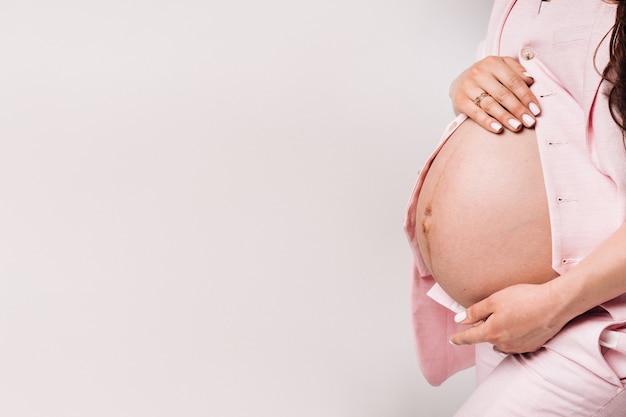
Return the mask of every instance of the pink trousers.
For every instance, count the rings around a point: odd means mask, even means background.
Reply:
[[[582,327],[602,327],[603,320],[610,320],[608,313],[603,317],[601,312],[599,317],[584,317],[577,319],[543,348],[531,354],[506,355],[493,351],[491,345],[485,344],[477,346],[477,388],[454,417],[538,417],[557,416],[580,417],[626,417],[626,332],[625,328],[614,328],[612,335],[617,338],[611,349],[598,345],[598,339],[575,340]]]

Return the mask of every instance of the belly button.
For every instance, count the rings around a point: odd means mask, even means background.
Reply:
[[[430,215],[431,217],[432,209],[429,207],[427,207],[424,212],[425,217],[424,218],[422,222],[422,231],[424,235],[428,235],[431,228]]]

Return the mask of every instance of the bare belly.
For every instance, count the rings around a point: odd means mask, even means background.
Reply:
[[[547,201],[535,132],[527,129],[515,134],[507,131],[499,135],[493,134],[467,119],[448,140],[432,163],[419,194],[416,210],[416,234],[420,251],[434,278],[448,294],[464,306],[468,306],[505,287],[518,283],[543,283],[558,275],[551,267],[551,235]]]

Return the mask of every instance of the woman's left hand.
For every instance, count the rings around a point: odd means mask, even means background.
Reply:
[[[469,307],[465,313],[460,313],[455,319],[462,324],[474,325],[473,327],[452,336],[450,340],[453,344],[460,345],[488,342],[494,345],[494,349],[507,353],[519,353],[532,352],[538,349],[559,332],[569,319],[558,316],[558,302],[549,282],[544,284],[519,284],[500,290],[489,297]]]

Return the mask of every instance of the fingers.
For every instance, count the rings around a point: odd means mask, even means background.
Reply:
[[[457,314],[454,319],[456,323],[465,324],[474,324],[485,321],[493,312],[493,310],[489,297],[469,307],[463,312]]]
[[[453,335],[449,340],[451,344],[456,345],[460,345],[475,344],[484,342],[486,338],[485,333],[485,327],[484,323],[474,326],[460,333]]]
[[[532,77],[525,70],[515,59],[508,57],[504,57],[503,60],[508,67],[497,67],[496,71],[503,71],[496,73],[501,86],[496,86],[496,91],[491,93],[494,98],[504,105],[507,110],[521,120],[526,127],[532,127],[534,124],[534,117],[540,114],[540,110],[537,99],[528,86],[534,82]]]
[[[533,79],[514,58],[492,56],[479,61],[467,70],[453,82],[450,92],[455,109],[466,114],[486,129],[496,133],[501,132],[503,127],[515,132],[520,130],[524,126],[531,129],[536,123],[536,117],[541,111],[538,105],[538,101],[528,86],[533,83]],[[485,92],[489,95],[477,101]]]
[[[495,57],[478,67],[473,68],[471,75],[476,83],[491,96],[481,101],[480,108],[501,123],[508,129],[514,131],[520,130],[522,125],[531,129],[535,124],[535,116],[529,107],[538,108],[535,103],[536,99],[526,83],[532,81],[531,77],[526,77],[512,67],[502,58]]]
[[[487,96],[477,103],[477,99],[484,93],[489,93],[480,84],[476,79],[472,78],[467,74],[471,69],[465,71],[462,75],[453,82],[450,89],[450,95],[454,108],[457,113],[463,113],[487,130],[496,133],[501,133],[503,129],[502,123],[494,117],[481,108],[482,101],[489,100],[490,96]]]
[[[492,309],[488,308],[486,300],[469,307],[465,312],[460,313],[455,316],[455,322],[468,325],[472,325],[472,327],[460,333],[453,335],[449,340],[451,344],[458,345],[474,344],[488,342],[497,345],[498,339],[489,327],[489,318],[492,313]]]
[[[502,353],[522,353],[536,351],[540,346],[534,348],[520,349],[514,349],[513,345],[501,342],[500,341],[499,337],[495,336],[486,323],[481,322],[481,324],[478,324],[460,333],[454,335],[450,338],[449,342],[454,345],[458,346],[465,345],[483,343],[488,343],[492,344],[495,351]]]
[[[457,345],[472,344],[484,342],[486,337],[485,330],[485,321],[493,312],[489,304],[488,298],[469,307],[463,312],[457,314],[454,319],[456,323],[470,325],[474,325],[471,328],[455,335],[450,338],[450,343]]]
[[[503,130],[503,126],[501,122],[495,118],[491,116],[485,111],[480,107],[480,103],[476,105],[474,101],[467,98],[461,106],[458,106],[462,109],[466,109],[461,111],[469,116],[473,120],[480,124],[484,128],[495,133],[501,133]],[[490,99],[489,97],[485,97],[482,101]]]
[[[480,108],[500,122],[508,129],[512,131],[519,131],[523,126],[527,128],[533,128],[536,122],[535,117],[530,112],[507,87],[492,78],[484,80],[485,89],[490,92],[488,97],[481,101]]]

